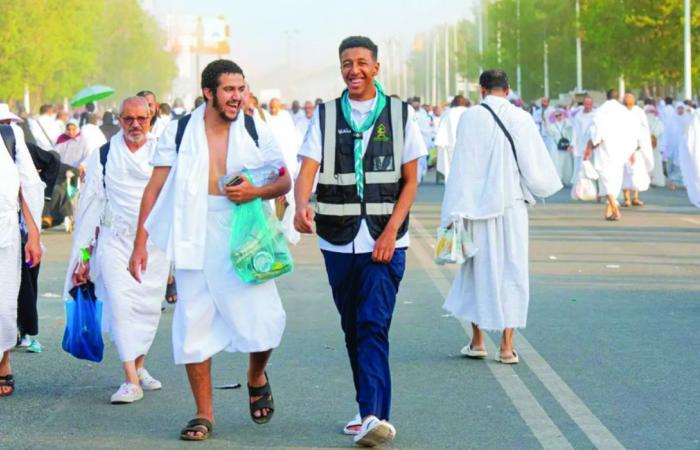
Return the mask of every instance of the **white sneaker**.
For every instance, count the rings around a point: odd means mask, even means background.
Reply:
[[[354,442],[360,446],[371,447],[376,447],[391,441],[396,437],[396,430],[389,422],[370,416],[363,423],[359,433],[354,438]]]
[[[151,376],[145,368],[140,368],[137,372],[140,382],[141,388],[146,391],[158,390],[162,388],[162,383],[158,380]]]
[[[19,348],[25,349],[29,348],[31,344],[31,340],[29,336],[26,335],[22,337],[18,345],[16,346]]]
[[[134,384],[125,382],[121,385],[119,389],[116,393],[112,395],[111,400],[111,404],[125,404],[132,403],[139,400],[143,399],[143,390],[141,387]]]

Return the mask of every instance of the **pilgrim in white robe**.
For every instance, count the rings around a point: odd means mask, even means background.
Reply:
[[[454,148],[456,139],[457,128],[461,115],[467,108],[463,106],[453,106],[443,113],[435,139],[435,145],[437,148],[437,171],[443,175],[446,182],[449,177],[449,171],[454,152]]]
[[[171,120],[170,116],[165,116],[159,114],[155,122],[152,127],[151,131],[151,135],[157,140],[163,132],[168,124]]]
[[[145,224],[151,240],[173,260],[178,287],[178,297],[173,318],[172,335],[175,364],[200,363],[221,351],[236,352],[259,352],[276,348],[280,343],[285,326],[286,317],[274,280],[255,285],[244,283],[235,272],[229,256],[229,242],[234,204],[222,195],[208,195],[209,159],[204,123],[205,104],[195,110],[185,131],[179,153],[175,149],[176,123],[170,123],[160,138],[151,165],[171,167],[171,171]],[[244,126],[243,113],[230,125],[227,161],[227,174],[282,162],[284,158],[269,128],[264,122],[255,120],[260,146],[254,143]]]
[[[680,149],[687,136],[687,132],[691,119],[691,115],[686,111],[686,107],[683,103],[678,102],[673,114],[669,114],[664,130],[663,153],[664,159],[667,164],[667,176],[670,183],[677,185],[683,185],[684,181],[679,159],[680,155]]]
[[[150,162],[157,142],[151,137],[133,154],[126,145],[122,130],[110,139],[110,149],[104,173],[99,151],[93,152],[89,160],[86,180],[81,195],[78,211],[71,255],[65,284],[64,297],[69,300],[68,292],[72,287],[72,276],[80,257],[80,249],[95,245],[90,262],[90,277],[94,284],[97,297],[103,302],[102,327],[114,343],[121,362],[131,361],[148,353],[156,334],[161,314],[161,302],[165,293],[169,264],[163,252],[149,242],[148,246],[149,256],[147,269],[142,275],[142,283],[135,281],[126,269],[132,252],[142,195],[152,173]],[[95,242],[97,228],[99,233]]]
[[[590,130],[592,143],[595,147],[594,152],[594,166],[599,175],[599,195],[603,196],[610,195],[617,199],[621,191],[623,180],[624,166],[637,147],[637,142],[632,123],[632,117],[624,106],[616,100],[608,100],[596,110]]]
[[[294,184],[299,168],[298,159],[298,152],[301,145],[302,139],[299,135],[289,112],[280,109],[276,115],[266,114],[266,122],[274,138],[284,157],[284,162]],[[294,227],[293,221],[295,212],[295,201],[293,187],[285,197],[288,205],[282,219],[285,235],[290,243],[297,244],[300,239],[300,235]]]
[[[573,129],[571,124],[564,109],[556,109],[550,115],[547,120],[546,125],[547,132],[550,138],[548,148],[552,161],[553,161],[563,185],[570,186],[574,175],[574,161],[572,145],[573,145]],[[559,142],[566,139],[569,143],[569,148],[562,150],[558,149]]]
[[[2,139],[0,139],[0,231],[0,284],[2,288],[0,295],[0,354],[13,348],[17,341],[17,316],[18,298],[21,276],[21,266],[24,262],[24,253],[21,247],[20,226],[18,215],[20,208],[20,191],[30,210],[34,222],[39,226],[41,222],[44,186],[34,165],[19,128],[11,124],[16,140],[16,156],[13,160]]]
[[[84,145],[87,152],[87,158],[94,151],[106,143],[107,141],[104,134],[98,126],[90,123],[86,123],[81,129],[80,134],[84,142]]]
[[[653,106],[647,106],[645,110],[649,126],[649,130],[652,137],[652,142],[654,161],[653,169],[650,174],[651,180],[651,185],[658,187],[664,187],[666,184],[666,178],[663,167],[663,158],[661,152],[661,146],[664,130],[663,122],[659,119],[657,111]]]
[[[574,165],[571,183],[574,184],[579,173],[587,145],[587,144],[590,139],[590,126],[592,122],[594,114],[594,110],[587,112],[582,108],[574,114],[573,123],[573,141],[572,139]]]
[[[486,330],[502,330],[506,328],[521,328],[526,326],[529,300],[528,241],[528,224],[527,203],[535,204],[535,197],[547,197],[562,189],[562,184],[535,123],[529,114],[501,97],[487,96],[484,100],[500,118],[513,139],[517,156],[517,163],[507,138],[488,111],[480,105],[470,108],[460,117],[451,171],[461,174],[448,180],[442,205],[441,226],[447,226],[455,220],[469,220],[477,253],[461,266],[447,297],[443,307],[463,323],[471,322]]]
[[[682,146],[679,157],[682,172],[690,202],[700,209],[700,110],[693,112],[691,121],[688,127],[686,144]]]
[[[639,106],[635,105],[627,111],[631,116],[632,121],[630,131],[635,137],[636,143],[634,155],[634,163],[628,160],[625,164],[623,183],[623,189],[642,192],[648,190],[651,182],[650,172],[654,169],[654,160],[650,129],[646,114]]]

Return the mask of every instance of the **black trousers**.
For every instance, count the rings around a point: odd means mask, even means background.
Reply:
[[[17,322],[19,333],[22,336],[26,335],[35,336],[39,334],[38,319],[37,301],[38,295],[38,280],[40,264],[30,269],[24,261],[24,252],[23,254],[24,245],[22,246],[21,282],[18,297]]]

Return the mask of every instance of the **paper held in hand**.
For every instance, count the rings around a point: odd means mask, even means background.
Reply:
[[[437,240],[435,258],[435,262],[440,265],[449,264],[463,264],[468,259],[474,256],[478,250],[473,243],[470,224],[466,220],[466,228],[464,219],[459,218],[455,218],[452,223],[448,228],[439,227],[437,230]]]

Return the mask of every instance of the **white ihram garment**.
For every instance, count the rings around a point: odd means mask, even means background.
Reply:
[[[80,254],[80,248],[89,246],[94,241],[95,229],[99,227],[99,234],[91,261],[91,279],[94,283],[97,297],[103,302],[102,328],[112,339],[122,362],[135,360],[139,356],[147,354],[155,337],[161,315],[161,303],[165,292],[169,265],[164,253],[149,242],[147,270],[142,273],[142,283],[135,281],[126,269],[132,252],[142,195],[152,173],[150,162],[156,146],[155,139],[150,139],[134,153],[128,150],[121,130],[111,138],[103,185],[103,171],[99,151],[93,152],[89,160],[86,182],[82,191],[76,222],[71,260],[69,264],[64,295],[68,298],[68,291],[72,286],[71,278]]]
[[[473,228],[473,241],[479,251],[462,265],[446,299],[443,307],[462,322],[473,322],[483,329],[494,330],[526,327],[529,300],[528,259],[528,218],[525,202],[535,204],[534,197],[547,197],[561,189],[562,185],[545,145],[531,116],[501,97],[487,96],[484,100],[497,114],[513,138],[518,158],[517,165],[508,141],[490,113],[481,106],[469,108],[460,118],[452,170],[460,173],[460,177],[451,177],[447,182],[441,217],[441,226],[448,226],[456,217],[469,220]]]
[[[663,168],[663,160],[661,150],[662,146],[661,146],[664,130],[663,122],[652,112],[646,112],[647,118],[651,135],[655,138],[656,144],[653,148],[654,166],[650,174],[652,186],[663,187],[666,185],[666,179]]]
[[[587,112],[582,108],[574,115],[573,124],[573,137],[572,144],[574,148],[573,151],[574,165],[572,182],[574,184],[579,173],[587,145],[587,144],[590,139],[590,127],[595,111]]]
[[[700,109],[693,114],[693,116],[688,128],[688,135],[686,144],[681,149],[679,157],[681,167],[690,202],[700,209]]]
[[[287,193],[285,197],[288,204],[282,222],[285,235],[290,242],[296,245],[300,239],[300,234],[294,227],[293,221],[295,210],[294,185],[299,168],[297,156],[302,140],[295,126],[291,116],[287,111],[281,110],[277,115],[267,114],[266,121],[284,157],[284,162],[292,180],[292,189]],[[262,121],[255,118],[256,124]]]
[[[170,174],[146,223],[149,234],[156,244],[174,256],[178,293],[172,328],[174,359],[177,364],[200,363],[221,351],[257,352],[272,349],[279,345],[285,326],[286,317],[274,280],[256,285],[243,283],[234,271],[229,255],[229,242],[233,204],[225,197],[208,195],[209,156],[204,126],[205,104],[194,111],[184,134],[179,154],[175,150],[176,122],[170,123],[159,140],[151,165],[171,167]],[[226,172],[232,173],[282,161],[283,157],[269,128],[264,122],[255,120],[260,143],[258,148],[244,127],[243,113],[230,125]]]
[[[451,162],[453,158],[457,129],[461,115],[467,108],[463,106],[452,107],[443,113],[443,118],[440,122],[437,134],[436,133],[435,144],[437,148],[437,171],[443,174],[446,181],[449,177]]]
[[[615,198],[619,195],[622,188],[624,168],[625,164],[637,147],[637,141],[631,116],[626,108],[616,100],[608,100],[596,110],[591,127],[591,140],[594,146],[598,145],[594,150],[594,166],[599,175],[599,196],[611,195]]]
[[[549,152],[563,185],[570,186],[574,177],[574,157],[572,151],[566,150],[563,151],[558,149],[558,142],[562,139],[567,139],[573,146],[573,128],[567,119],[557,120],[551,121],[548,117],[547,124],[547,129],[550,139]]]
[[[632,109],[628,111],[632,118],[631,132],[634,133],[637,144],[635,154],[635,160],[633,164],[628,161],[625,163],[625,167],[623,181],[623,188],[640,192],[648,190],[651,180],[650,173],[654,167],[654,158],[651,137],[651,133],[646,115],[640,107],[635,105]]]
[[[687,137],[687,131],[692,118],[690,114],[685,109],[685,105],[678,103],[673,114],[669,114],[664,131],[663,150],[664,159],[667,163],[667,168],[668,180],[672,183],[683,185],[684,183],[683,175],[680,163],[680,149]],[[678,108],[683,108],[684,112],[678,115]]]
[[[0,354],[14,347],[17,339],[17,305],[23,256],[21,244],[19,218],[18,213],[20,209],[19,196],[20,190],[32,213],[32,217],[36,224],[40,224],[41,213],[43,205],[43,196],[44,184],[40,179],[24,141],[18,128],[12,125],[16,141],[16,157],[13,161],[2,139],[0,140],[0,284],[3,288],[0,292]]]

